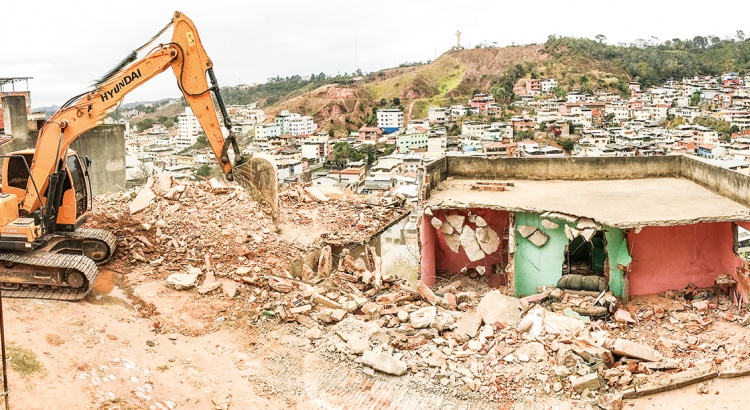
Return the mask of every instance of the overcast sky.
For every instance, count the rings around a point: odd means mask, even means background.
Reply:
[[[745,6],[738,0],[705,2],[656,0],[604,1],[456,1],[370,0],[312,1],[158,0],[95,1],[91,0],[4,1],[0,9],[0,77],[29,76],[33,107],[60,104],[83,91],[124,57],[163,27],[177,8],[192,19],[212,60],[221,86],[265,82],[268,77],[325,72],[329,74],[351,72],[358,68],[366,72],[392,67],[407,61],[426,61],[455,44],[455,32],[460,29],[462,45],[472,47],[481,41],[500,45],[542,43],[550,34],[592,38],[598,34],[606,35],[608,43],[627,42],[655,37],[661,42],[673,38],[691,38],[698,35],[734,36],[738,28],[750,33]],[[180,96],[170,69],[126,97],[127,102]],[[172,33],[168,31],[161,41],[168,41]]]

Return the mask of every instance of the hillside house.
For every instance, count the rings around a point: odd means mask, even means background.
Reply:
[[[431,287],[439,275],[454,275],[464,272],[478,275],[491,286],[504,287],[508,293],[517,296],[535,294],[541,286],[556,286],[567,275],[589,276],[596,292],[608,289],[625,299],[633,295],[653,294],[674,289],[682,289],[690,283],[700,287],[711,287],[717,275],[730,275],[737,283],[729,290],[736,303],[748,303],[750,299],[750,262],[738,255],[737,240],[738,227],[750,227],[750,177],[685,156],[541,159],[445,157],[425,165],[418,222],[421,257],[421,280]]]

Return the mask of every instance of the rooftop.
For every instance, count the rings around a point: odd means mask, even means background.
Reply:
[[[472,190],[475,180],[457,179],[442,182],[440,191],[434,192],[427,206],[434,204],[438,207],[488,207],[513,211],[546,212],[559,212],[572,215],[589,217],[611,227],[626,228],[642,226],[691,224],[699,221],[750,220],[750,210],[742,205],[708,190],[689,180],[678,178],[650,178],[648,179],[584,181],[551,180],[547,181],[512,180],[515,186],[504,192]]]

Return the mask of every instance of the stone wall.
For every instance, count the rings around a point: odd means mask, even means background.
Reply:
[[[92,162],[89,172],[94,195],[118,191],[125,187],[126,174],[125,155],[125,125],[101,125],[81,135],[70,147],[82,157],[88,156]]]
[[[739,203],[750,208],[750,176],[730,170],[714,166],[690,157],[685,156],[681,156],[680,173],[682,177],[690,180],[716,193]]]

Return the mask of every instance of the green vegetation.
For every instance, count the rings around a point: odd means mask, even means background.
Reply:
[[[154,122],[154,120],[150,118],[146,118],[146,119],[140,121],[136,123],[139,132],[142,132],[152,127]]]
[[[313,90],[323,85],[334,83],[351,83],[355,72],[351,76],[347,73],[341,75],[329,76],[321,72],[319,75],[312,74],[308,80],[303,80],[300,75],[296,75],[283,78],[279,77],[269,78],[266,83],[247,87],[221,87],[221,94],[224,100],[228,104],[246,104],[255,102],[267,105],[272,105],[290,98]]]
[[[545,44],[544,51],[559,61],[595,62],[606,71],[615,72],[624,72],[629,78],[639,82],[646,87],[658,85],[670,78],[680,79],[687,76],[702,75],[719,75],[728,71],[734,71],[743,74],[750,70],[750,41],[744,38],[744,34],[738,32],[737,39],[722,39],[716,36],[696,36],[692,39],[681,39],[675,38],[658,44],[655,38],[648,40],[639,39],[630,44],[611,45],[590,39],[550,36]]]
[[[205,164],[204,164],[196,171],[196,175],[202,177],[206,178],[210,176],[211,174],[211,169],[209,165]]]
[[[38,360],[37,355],[31,350],[11,343],[7,348],[8,363],[12,369],[23,376],[28,377],[32,375],[43,371],[43,366]]]
[[[568,138],[564,138],[559,141],[560,146],[563,150],[569,153],[574,149],[575,145],[574,141],[572,139]]]

